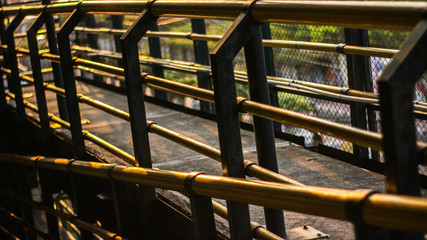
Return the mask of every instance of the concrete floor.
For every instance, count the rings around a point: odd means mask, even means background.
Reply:
[[[316,153],[286,141],[276,139],[277,155],[280,173],[308,185],[347,189],[354,189],[365,188],[383,191],[384,177],[378,174],[370,172]],[[199,171],[210,174],[221,174],[221,164],[211,159],[154,134],[149,134],[153,166],[160,169],[180,171]],[[216,123],[211,121],[185,114],[147,103],[146,106],[147,118],[162,126],[194,139],[218,148],[219,144]],[[81,103],[80,107],[82,116],[91,122],[83,127],[99,137],[132,154],[133,150],[130,129],[130,124]],[[326,218],[285,211],[286,227],[290,229],[308,225],[320,231],[330,235],[330,239],[354,239],[353,229],[350,223]],[[125,96],[113,93],[89,85],[78,83],[78,92],[121,109],[127,111],[127,102]],[[255,143],[253,132],[241,130],[244,158],[257,162]],[[252,220],[264,224],[262,207],[251,206]],[[56,101],[52,94],[48,94],[50,112],[56,112]],[[118,159],[101,150],[92,143],[87,142],[87,146],[102,152],[109,159]],[[26,99],[35,102],[34,97]],[[33,91],[31,87],[25,91]]]

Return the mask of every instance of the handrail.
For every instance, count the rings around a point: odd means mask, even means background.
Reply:
[[[415,197],[378,193],[369,194],[365,191],[357,190],[346,190],[307,186],[302,187],[290,185],[263,181],[247,180],[228,177],[201,174],[193,177],[190,186],[195,194],[258,205],[276,209],[281,209],[344,220],[348,220],[346,213],[346,205],[364,196],[365,200],[361,204],[361,214],[366,223],[370,225],[407,231],[423,233],[427,232],[427,222],[423,220],[427,219],[427,199]],[[185,180],[190,173],[136,167],[116,166],[112,168],[113,164],[81,161],[74,161],[58,158],[46,158],[39,156],[23,156],[7,154],[0,154],[0,161],[20,164],[58,171],[75,173],[100,178],[148,186],[167,189],[186,193]]]
[[[355,55],[372,56],[388,58],[392,58],[399,50],[395,49],[390,49],[370,47],[355,46],[344,44],[318,43],[299,41],[281,40],[263,39],[263,46],[270,47],[284,48],[304,50],[310,50],[334,53],[354,54]],[[211,41],[215,42],[219,41],[222,37],[221,35],[215,35],[201,34],[189,32],[171,32],[149,31],[145,35],[145,37],[171,38],[192,40]],[[122,35],[127,31],[124,29],[98,28],[81,27],[77,26],[73,31],[94,34],[101,34],[106,33],[116,35]],[[28,36],[24,33],[14,35],[15,38],[25,38]],[[40,30],[37,34],[45,34],[46,30]],[[337,47],[341,47],[342,50],[337,50]]]
[[[267,0],[254,2],[251,12],[252,17],[258,22],[273,22],[330,25],[360,28],[383,28],[405,30],[410,30],[421,20],[426,11],[427,5],[422,3],[410,3],[362,2],[350,1],[342,2],[334,1],[330,2],[320,1],[282,1]],[[207,1],[188,0],[184,2],[175,0],[157,0],[151,4],[152,13],[156,16],[170,16],[189,17],[234,19],[239,15],[246,3],[245,1]],[[140,14],[145,7],[148,1],[82,1],[77,3],[62,3],[47,5],[42,5],[3,7],[2,12],[5,16],[15,15],[19,12],[25,15],[35,15],[45,10],[49,14],[60,14],[69,13],[77,7],[84,13],[116,13]]]
[[[374,56],[387,58],[391,58],[400,50],[391,49],[368,47],[355,46],[343,44],[319,43],[300,41],[279,40],[263,39],[263,45],[267,47],[273,47],[306,50],[312,50],[325,52],[338,53],[351,54],[369,56]],[[217,42],[223,37],[218,35],[201,34],[189,32],[169,32],[149,31],[144,35],[147,37],[172,38],[194,40],[212,41]],[[119,29],[99,28],[77,27],[73,30],[77,32],[82,32],[95,34],[108,33],[116,35],[123,35],[126,31],[126,30]],[[342,52],[337,49],[338,45],[342,47]]]

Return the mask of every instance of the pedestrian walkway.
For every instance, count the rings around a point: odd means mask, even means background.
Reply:
[[[368,188],[383,191],[384,177],[380,175],[319,154],[284,140],[276,139],[276,144],[278,163],[281,174],[294,179],[308,185],[347,189]],[[166,170],[185,171],[198,171],[210,174],[221,174],[221,164],[218,162],[154,134],[150,134],[150,143],[153,167]],[[146,103],[147,120],[155,122],[159,125],[214,147],[219,148],[217,127],[215,122],[148,103]],[[81,117],[90,121],[83,128],[129,153],[133,154],[130,124],[126,122],[84,104],[80,104]],[[290,212],[285,212],[286,227],[289,229],[302,227],[306,225],[330,235],[332,239],[354,239],[352,233],[352,225],[348,222]],[[82,83],[78,83],[78,92],[111,105],[122,110],[128,111],[126,97],[122,95]],[[249,131],[241,130],[242,142],[245,159],[257,162],[254,134]],[[109,162],[126,164],[90,142],[86,141],[86,146],[93,151],[96,151]],[[252,220],[264,224],[262,207],[251,207]],[[56,100],[53,94],[47,93],[49,111],[57,114]],[[31,92],[33,87],[26,87],[25,92]],[[35,96],[26,100],[35,103]]]

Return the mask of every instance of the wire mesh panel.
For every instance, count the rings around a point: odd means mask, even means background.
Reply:
[[[308,50],[291,49],[273,48],[276,72],[277,76],[282,77],[307,81],[331,85],[347,86],[347,79],[345,57],[339,54]],[[271,24],[271,29],[272,39],[297,41],[331,43],[340,43],[344,42],[343,29],[336,27],[301,25],[275,24]]]
[[[328,53],[310,50],[297,49],[273,48],[276,74],[278,77],[315,83],[341,87],[348,87],[348,83],[346,59],[344,55],[336,53]],[[349,105],[308,97],[282,92],[278,92],[278,101],[279,107],[312,116],[332,121],[350,125],[350,109]],[[342,28],[325,26],[298,25],[284,24],[271,24],[271,31],[272,39],[294,41],[329,43],[340,43],[344,42],[344,33]],[[305,129],[293,127],[288,125],[282,125],[282,131],[286,133],[304,137],[306,147],[312,147],[321,144],[351,153],[352,151],[352,144],[332,137],[309,131]]]
[[[410,33],[402,31],[382,30],[368,30],[369,38],[369,43],[371,47],[375,47],[393,49],[399,49]],[[377,81],[383,71],[391,61],[391,58],[370,57],[371,72],[372,82],[372,88],[373,92],[378,93]],[[425,103],[427,99],[427,75],[426,72],[416,84],[414,91],[414,101]],[[427,140],[426,130],[427,124],[426,120],[420,119],[416,119],[415,122],[417,141],[421,141],[426,142]],[[420,165],[419,170],[420,174],[427,175],[427,169]],[[380,120],[380,113],[375,113],[378,130],[381,128],[379,124]],[[384,161],[383,155],[381,153],[380,157],[380,161]]]
[[[162,48],[162,57],[166,59],[170,59],[183,61],[190,62],[195,62],[193,45],[193,41],[189,39],[165,38],[161,38],[160,41]],[[161,18],[158,22],[158,27],[160,32],[167,32],[190,33],[191,31],[191,26],[190,19],[186,18]]]

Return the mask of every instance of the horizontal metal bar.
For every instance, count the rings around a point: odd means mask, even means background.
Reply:
[[[370,147],[376,150],[382,150],[382,136],[381,134],[359,129],[330,121],[328,121],[298,113],[283,109],[250,101],[244,98],[239,97],[238,103],[239,102],[241,110],[255,115],[297,127],[305,128],[305,129],[316,132],[320,132],[338,138],[350,141],[358,145]]]
[[[267,47],[287,48],[292,49],[309,50],[337,53],[342,53],[336,49],[341,44],[319,43],[299,41],[279,40],[263,39],[263,45]],[[194,40],[212,41],[217,42],[223,37],[218,35],[199,34],[190,32],[160,32],[148,31],[145,36],[146,37],[172,38]],[[400,50],[391,49],[367,47],[344,45],[341,46],[343,53],[368,56],[374,56],[387,58],[391,58]],[[75,29],[76,32],[82,32],[94,34],[100,34],[105,33],[117,35],[122,35],[127,31],[121,29],[99,28],[77,27]]]
[[[251,11],[252,18],[259,22],[275,22],[308,24],[331,25],[360,28],[383,28],[405,30],[410,30],[419,22],[426,10],[426,4],[420,3],[411,3],[363,2],[349,1],[343,2],[335,1],[331,2],[319,1],[260,1],[253,4]],[[246,1],[222,1],[174,0],[158,0],[151,5],[151,12],[156,16],[172,16],[187,17],[233,19],[240,13]],[[49,14],[60,14],[69,13],[77,7],[84,13],[112,13],[139,14],[146,7],[147,1],[83,1],[78,3],[62,3],[47,5],[45,11]],[[19,12],[25,15],[36,15],[45,9],[45,5],[24,5],[24,6],[2,7],[2,13],[7,16],[15,15]]]
[[[94,143],[104,149],[120,158],[133,165],[135,164],[135,160],[133,156],[102,139],[94,135],[86,130],[83,130],[82,132],[85,139],[90,141]],[[67,122],[56,116],[52,114],[49,114],[49,116],[50,120],[59,124],[63,127],[67,129],[70,129],[70,124]]]
[[[346,213],[346,203],[354,201],[353,197],[358,196],[359,190],[346,190],[308,186],[301,187],[293,185],[251,180],[246,180],[227,177],[202,174],[194,177],[191,183],[191,187],[195,194],[258,205],[276,209],[281,209],[316,215],[343,220],[347,220]],[[13,162],[30,166],[36,166],[53,170],[64,171],[107,179],[111,176],[113,180],[185,192],[185,180],[189,173],[133,167],[116,166],[111,170],[112,164],[106,164],[94,162],[78,161],[72,161],[65,159],[36,157],[5,154],[0,154],[0,161]],[[376,193],[365,197],[366,201],[362,202],[361,213],[367,224],[380,227],[423,233],[427,232],[427,207],[427,199],[422,198],[389,194]]]
[[[135,160],[133,156],[102,139],[94,135],[86,130],[83,130],[82,132],[85,139],[90,141],[127,162],[130,164],[134,165],[135,164]],[[48,113],[49,119],[49,120],[54,122],[58,124],[67,129],[70,129],[70,123],[58,117],[51,113]],[[29,101],[24,101],[24,105],[31,110],[37,113],[38,113],[38,108],[34,104],[27,102]],[[14,98],[14,95],[10,93],[7,93],[9,97]]]
[[[35,234],[43,239],[51,240],[55,239],[46,233],[45,233],[38,229],[34,226],[28,223],[24,220],[13,213],[8,211],[4,208],[0,206],[0,211],[3,215],[8,217],[10,220],[14,221],[20,225],[25,229],[26,229],[32,233]]]
[[[7,239],[12,240],[20,240],[20,239],[11,233],[5,228],[2,226],[0,226],[0,231],[2,234],[0,235],[6,236]]]
[[[130,121],[130,118],[129,113],[126,112],[116,108],[97,100],[93,99],[82,94],[78,94],[78,97],[79,101],[86,104],[101,110],[109,114],[117,117],[128,122]]]
[[[335,53],[340,53],[336,48],[341,44],[318,43],[299,41],[277,40],[267,40],[263,40],[263,45],[269,47],[274,47],[294,49],[305,50],[309,50],[326,52]],[[363,47],[347,45],[343,45],[342,50],[344,54],[348,54],[368,56],[373,56],[387,58],[391,58],[400,50],[379,48],[367,47]]]
[[[113,74],[120,75],[124,76],[124,72],[123,68],[121,68],[109,65],[96,62],[79,58],[74,58],[74,64],[77,65],[93,68],[97,69],[98,70],[107,72]]]
[[[29,102],[24,100],[23,103],[25,107],[36,113],[38,113],[38,111],[37,107],[33,104],[29,103]],[[7,96],[12,99],[15,99],[15,94],[14,94],[10,92],[6,92],[6,96]]]
[[[244,160],[244,163],[245,169],[248,175],[257,178],[261,180],[275,182],[289,184],[302,187],[306,185],[301,183],[290,178],[284,176],[278,173],[276,173],[258,165],[248,160]]]
[[[253,19],[259,22],[275,22],[309,24],[333,25],[349,27],[368,28],[412,29],[421,18],[426,6],[425,4],[411,5],[403,3],[357,2],[348,1],[344,2],[334,1],[335,2],[315,1],[260,1],[253,4],[251,8],[251,15]],[[224,18],[235,18],[241,11],[244,3],[236,1],[202,1],[158,0],[152,5],[151,9],[154,15],[162,16],[203,17]]]
[[[258,223],[256,222],[251,222],[251,228],[253,232],[253,236],[255,239],[276,240],[282,240],[284,239],[271,232],[266,229]],[[219,216],[225,219],[228,219],[228,211],[226,207],[215,201],[212,201],[212,204],[214,212]]]
[[[55,216],[76,225],[81,228],[96,234],[104,239],[117,240],[123,240],[120,236],[115,233],[110,232],[94,224],[89,223],[78,218],[78,216],[73,215],[62,212],[51,208],[40,203],[26,198],[9,191],[5,189],[0,189],[0,193],[9,197],[17,200],[23,203],[32,207],[37,208],[47,213]]]
[[[275,77],[269,77],[269,81],[270,80],[287,83],[291,83],[315,88],[322,90],[328,91],[333,93],[337,93],[346,92],[346,95],[359,97],[370,98],[378,99],[378,95],[374,93],[360,91],[352,89],[333,86],[316,83],[290,79]]]
[[[86,139],[105,149],[108,149],[109,152],[115,155],[124,160],[132,165],[136,164],[135,163],[135,158],[131,155],[124,151],[116,147],[110,143],[104,140],[85,130],[83,130],[84,135],[85,139]]]

